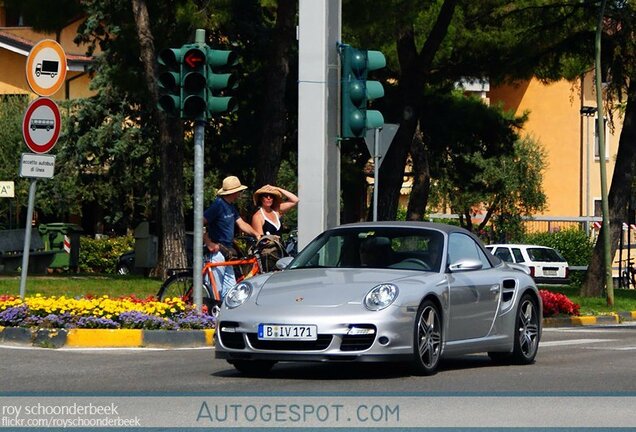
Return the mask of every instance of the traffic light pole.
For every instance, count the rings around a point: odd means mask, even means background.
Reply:
[[[374,152],[373,156],[374,164],[374,176],[373,199],[373,221],[377,221],[378,191],[379,193],[379,175],[380,157],[379,150],[380,136],[380,132],[381,128],[374,128]]]
[[[205,122],[196,120],[194,130],[194,215],[193,268],[194,302],[198,311],[201,312],[203,299],[202,294],[202,274],[201,270],[203,267],[203,245],[202,241],[203,237],[203,176],[204,166],[203,166]]]
[[[202,279],[203,257],[203,191],[204,159],[204,144],[205,128],[206,122],[201,120],[196,120],[194,128],[194,207],[193,211],[194,215],[193,252],[193,286],[194,301],[197,311],[202,312],[203,295],[202,290],[203,283]],[[201,44],[205,44],[205,30],[197,29],[194,43]]]

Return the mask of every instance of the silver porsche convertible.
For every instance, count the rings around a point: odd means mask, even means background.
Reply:
[[[482,352],[499,362],[530,364],[535,359],[541,334],[542,304],[538,291],[526,268],[503,262],[489,253],[477,237],[467,230],[449,225],[419,222],[378,222],[349,224],[328,230],[317,237],[290,262],[279,262],[285,270],[257,276],[239,283],[226,294],[218,320],[215,351],[216,358],[225,359],[242,373],[266,373],[278,361],[312,361],[335,362],[397,361],[410,366],[412,373],[419,375],[434,375],[442,357]]]

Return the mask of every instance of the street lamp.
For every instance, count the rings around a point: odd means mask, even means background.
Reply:
[[[585,117],[587,117],[586,126],[587,130],[586,134],[587,136],[586,155],[587,153],[586,162],[586,213],[585,211],[586,216],[590,216],[590,200],[591,202],[590,193],[590,177],[591,163],[590,158],[591,154],[590,143],[590,118],[594,117],[598,111],[596,107],[588,106],[582,106],[580,110],[580,114]]]

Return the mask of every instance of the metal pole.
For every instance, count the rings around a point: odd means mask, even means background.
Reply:
[[[618,279],[619,283],[619,288],[624,288],[623,283],[622,277],[623,271],[623,260],[622,255],[624,243],[623,239],[624,235],[624,230],[621,230],[621,235],[619,241],[619,275]]]
[[[377,208],[378,202],[379,180],[379,161],[380,157],[379,152],[380,132],[380,128],[376,128],[374,135],[374,153],[373,157],[374,161],[374,178],[373,201],[373,221],[377,221]]]
[[[21,276],[20,283],[20,298],[24,299],[26,291],[26,283],[28,271],[30,246],[31,240],[32,220],[33,214],[37,180],[33,179],[30,184],[27,215],[26,216],[26,222],[23,252]]]
[[[194,127],[194,192],[193,225],[194,229],[193,238],[193,285],[194,301],[197,311],[201,312],[203,300],[202,286],[203,250],[203,187],[204,163],[204,149],[205,121],[197,120]],[[205,30],[201,29],[196,29],[195,43],[200,44],[205,44]]]
[[[602,212],[604,223],[602,228],[603,236],[603,253],[605,269],[605,274],[607,294],[607,303],[610,307],[614,305],[614,295],[612,275],[611,235],[607,189],[606,162],[605,157],[605,138],[601,74],[601,38],[606,0],[602,0],[596,31],[595,44],[595,81],[598,113],[597,122],[597,129],[599,132],[599,152],[601,184]]]
[[[586,210],[585,215],[590,217],[590,200],[591,202],[590,193],[590,168],[591,164],[590,157],[591,159],[590,140],[590,116],[586,114],[587,134],[586,169]]]
[[[194,301],[197,309],[200,313],[202,309],[202,275],[201,270],[203,267],[203,249],[202,245],[203,233],[203,177],[204,165],[203,161],[204,155],[204,136],[205,122],[201,121],[195,122],[194,149],[194,217],[193,250],[193,269]]]

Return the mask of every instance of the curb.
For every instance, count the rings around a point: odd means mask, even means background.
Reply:
[[[565,327],[586,326],[619,324],[623,322],[636,320],[636,311],[629,312],[621,312],[597,316],[580,316],[552,318],[552,317],[543,319],[543,327]]]
[[[59,348],[64,347],[79,348],[179,348],[213,347],[214,329],[196,330],[153,330],[131,329],[36,329],[14,327],[0,327],[0,342],[34,346],[48,348]]]

